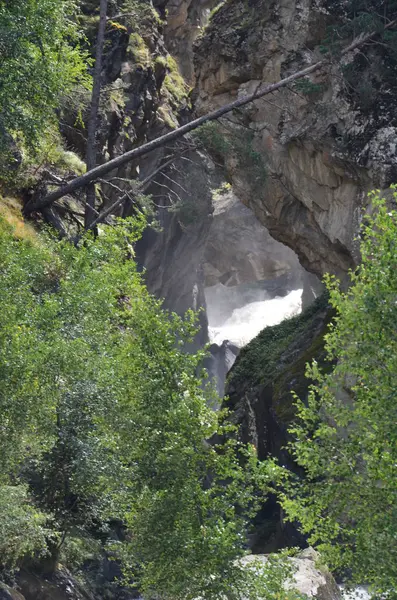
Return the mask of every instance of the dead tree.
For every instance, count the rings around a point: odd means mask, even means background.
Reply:
[[[102,63],[104,47],[105,34],[107,22],[107,14],[108,0],[100,0],[100,19],[96,45],[96,54],[90,112],[87,129],[87,137],[86,160],[87,172],[92,171],[96,166],[97,147],[96,140],[99,107],[101,91]],[[85,228],[89,228],[95,217],[95,197],[96,197],[94,181],[92,179],[87,186],[86,191],[85,222]]]

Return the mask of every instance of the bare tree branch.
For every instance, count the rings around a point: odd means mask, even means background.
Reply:
[[[93,229],[115,210],[119,206],[128,199],[132,202],[134,202],[133,198],[131,197],[131,193],[126,192],[111,205],[106,209],[99,214],[98,217],[85,229],[88,231]],[[142,193],[153,180],[153,178],[174,161],[179,156],[175,156],[161,165],[147,177],[142,181],[141,181],[137,190],[134,190],[134,193]],[[119,187],[112,184],[112,186],[120,191],[123,191]],[[76,244],[80,240],[82,236],[80,235],[76,240]],[[104,183],[109,184],[109,182],[104,180]]]
[[[121,13],[112,17],[107,17],[107,21],[115,21],[125,17],[136,17],[136,13]]]

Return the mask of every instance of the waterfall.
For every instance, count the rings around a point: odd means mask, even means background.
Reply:
[[[302,289],[295,289],[283,296],[271,297],[262,290],[255,290],[251,295],[248,302],[234,308],[230,306],[230,302],[218,294],[218,304],[214,306],[214,296],[210,299],[207,295],[209,322],[209,336],[211,342],[221,345],[224,340],[228,340],[240,348],[246,345],[266,327],[278,324],[289,317],[299,314],[302,309]]]

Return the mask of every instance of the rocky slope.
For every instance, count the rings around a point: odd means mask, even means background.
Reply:
[[[114,203],[121,191],[131,189],[131,180],[151,180],[145,185],[144,194],[153,201],[155,216],[159,226],[155,229],[148,229],[136,249],[138,263],[146,272],[146,281],[150,291],[164,300],[165,307],[181,314],[191,308],[198,310],[204,306],[202,263],[206,240],[210,226],[212,209],[212,190],[221,185],[222,175],[205,152],[199,151],[191,138],[160,149],[143,158],[113,172],[109,183],[102,183],[100,194],[105,208]],[[97,162],[102,163],[173,129],[191,117],[191,108],[188,96],[189,87],[181,75],[178,65],[167,49],[165,40],[170,38],[169,31],[176,26],[171,8],[169,22],[160,19],[164,9],[159,5],[157,11],[150,2],[134,4],[132,17],[110,22],[106,35],[102,92],[97,134]],[[82,92],[82,97],[64,107],[61,119],[61,130],[68,150],[84,158],[86,143],[86,130],[79,114],[88,98]],[[50,209],[44,211],[44,218],[58,228],[63,234],[81,219],[83,198],[67,198],[58,203],[56,210]],[[98,3],[85,0],[83,22],[90,42],[94,49],[98,20]],[[201,330],[194,347],[202,346],[207,340],[207,323],[204,311],[200,318]],[[110,17],[122,12],[122,1],[108,4]],[[127,216],[135,210],[131,203],[125,203],[115,214]],[[185,29],[189,29],[188,15],[184,14],[181,18]],[[87,108],[82,109],[83,122],[88,116]]]
[[[248,128],[252,135],[253,148],[262,156],[267,172],[266,182],[259,187],[246,168],[240,168],[236,153],[223,158],[235,192],[243,202],[252,208],[259,219],[275,238],[293,248],[306,268],[321,276],[326,270],[342,276],[358,261],[354,238],[367,191],[375,187],[386,187],[395,179],[397,162],[396,147],[395,72],[396,66],[393,56],[383,47],[373,44],[361,52],[357,52],[331,65],[328,69],[256,102],[233,116],[233,124],[228,123],[229,133],[221,129],[214,133],[219,136],[241,135],[242,128]],[[274,82],[309,65],[320,57],[320,44],[324,45],[328,26],[341,20],[351,4],[347,1],[331,2],[324,0],[249,0],[228,0],[218,10],[195,47],[196,105],[200,113],[229,102],[239,96],[252,91],[263,82]]]

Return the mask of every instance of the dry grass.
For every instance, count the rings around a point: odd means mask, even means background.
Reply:
[[[28,240],[34,243],[38,243],[38,236],[36,231],[32,225],[24,221],[22,214],[22,206],[20,201],[16,198],[8,196],[4,196],[0,194],[0,216],[4,218],[6,222],[10,224],[13,228],[15,237],[21,239]]]

